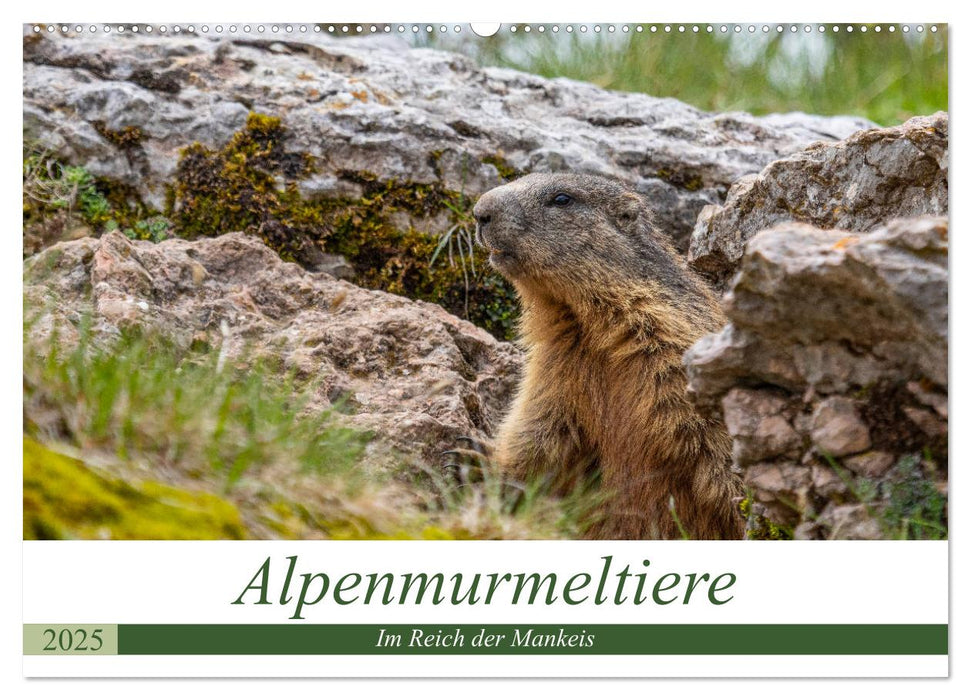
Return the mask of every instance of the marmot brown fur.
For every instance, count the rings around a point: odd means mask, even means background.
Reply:
[[[594,537],[636,539],[722,539],[742,537],[744,524],[733,499],[741,494],[740,481],[729,469],[731,442],[722,423],[699,414],[687,399],[682,355],[701,336],[719,329],[726,323],[713,292],[686,265],[663,234],[655,228],[646,200],[623,184],[604,178],[572,174],[531,174],[485,193],[474,206],[478,242],[490,251],[490,263],[515,285],[522,303],[521,338],[528,350],[524,376],[513,404],[495,439],[493,459],[502,471],[516,478],[546,477],[563,493],[596,473],[608,494],[601,520],[589,534]]]

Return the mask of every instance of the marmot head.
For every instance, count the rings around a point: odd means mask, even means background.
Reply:
[[[622,183],[602,177],[574,174],[531,174],[486,192],[472,209],[477,225],[476,240],[490,252],[489,262],[521,291],[538,291],[556,296],[579,289],[601,289],[649,281],[661,282],[664,287],[681,276],[673,249],[653,225],[650,210],[643,197]]]

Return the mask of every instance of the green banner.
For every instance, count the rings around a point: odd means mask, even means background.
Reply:
[[[761,624],[633,625],[337,625],[302,624],[232,625],[185,624],[159,625],[123,624],[101,626],[104,650],[90,653],[113,653],[135,655],[226,655],[469,654],[751,655],[946,655],[948,651],[948,625]],[[85,653],[60,651],[59,630],[92,626],[25,625],[25,653]],[[63,642],[75,647],[74,634]],[[52,646],[49,634],[42,630],[54,631],[55,641]],[[28,626],[31,630],[31,646],[27,645]]]

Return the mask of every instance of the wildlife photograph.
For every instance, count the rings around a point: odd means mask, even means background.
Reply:
[[[23,538],[27,540],[374,540],[912,540],[948,538],[948,28],[946,24],[388,24],[227,22],[207,24],[23,24]]]

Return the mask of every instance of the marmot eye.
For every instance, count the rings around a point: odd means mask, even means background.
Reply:
[[[564,193],[558,193],[552,198],[551,203],[557,206],[566,206],[573,202],[573,198],[569,195]]]

